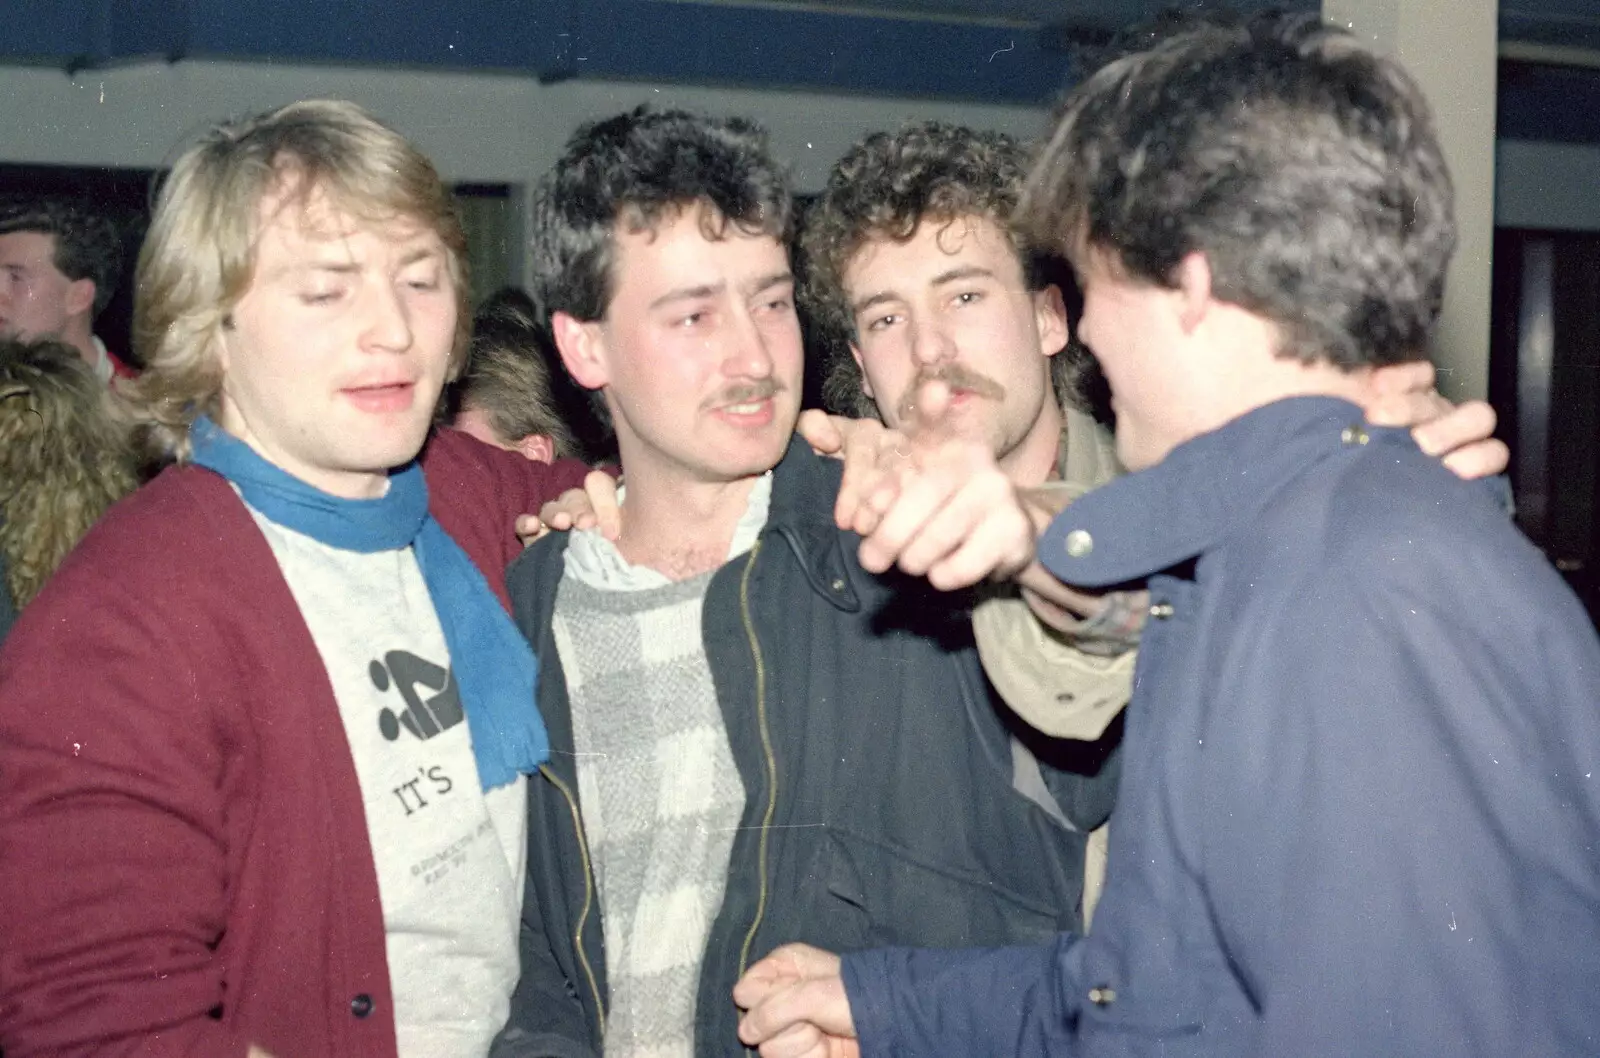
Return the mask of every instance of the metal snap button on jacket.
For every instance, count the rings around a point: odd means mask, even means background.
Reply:
[[[1092,552],[1094,544],[1091,534],[1085,530],[1075,529],[1067,534],[1064,541],[1065,550],[1070,557],[1077,558],[1082,558],[1087,556]]]
[[[354,995],[350,1002],[350,1010],[353,1016],[359,1019],[363,1019],[369,1016],[374,1006],[371,996],[365,993]]]

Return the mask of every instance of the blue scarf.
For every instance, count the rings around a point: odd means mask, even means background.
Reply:
[[[520,772],[531,774],[549,755],[548,737],[535,704],[537,660],[474,563],[429,513],[427,487],[422,469],[415,461],[390,475],[388,493],[380,499],[354,500],[335,497],[307,484],[269,462],[204,416],[190,428],[195,463],[219,473],[237,487],[248,504],[273,522],[337,549],[368,553],[412,547],[438,617],[459,688],[483,790],[512,782]]]

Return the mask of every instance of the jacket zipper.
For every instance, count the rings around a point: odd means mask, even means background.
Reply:
[[[560,792],[567,802],[574,826],[579,848],[584,880],[584,900],[573,934],[576,954],[594,1000],[596,1015],[598,1038],[603,1044],[605,1033],[605,1016],[604,1003],[599,991],[596,978],[584,948],[582,937],[594,901],[594,886],[591,861],[576,799],[566,784],[546,765],[541,765],[539,770]]]
[[[752,654],[755,671],[757,720],[766,764],[768,796],[758,840],[758,902],[754,917],[744,939],[739,958],[739,977],[743,977],[748,967],[749,954],[757,931],[763,920],[768,894],[768,854],[769,832],[775,814],[777,771],[768,723],[766,704],[766,675],[762,650],[750,612],[749,584],[762,544],[759,539],[752,548],[740,584],[740,604],[741,616]]]

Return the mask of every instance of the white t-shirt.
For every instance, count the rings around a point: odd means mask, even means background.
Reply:
[[[462,707],[436,612],[411,548],[371,553],[340,551],[277,524],[251,509],[281,566],[330,677],[358,775],[383,912],[400,1058],[483,1058],[506,1020],[519,969],[517,944],[526,860],[526,779],[483,793]]]

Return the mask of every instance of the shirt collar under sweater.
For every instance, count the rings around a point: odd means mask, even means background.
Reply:
[[[652,568],[628,562],[614,543],[594,530],[574,530],[564,555],[564,572],[586,586],[613,591],[639,591],[659,588],[674,582],[666,575]],[[745,510],[736,526],[726,560],[731,560],[751,548],[767,523],[772,494],[772,474],[769,470],[758,478],[750,492]],[[618,490],[619,503],[625,502],[625,486]]]

